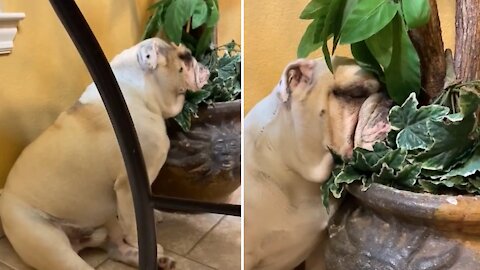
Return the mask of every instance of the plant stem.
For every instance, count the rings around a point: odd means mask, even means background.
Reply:
[[[479,57],[480,53],[480,0],[456,0],[456,32],[455,55],[454,59],[455,61],[455,70],[457,75],[457,79],[464,81],[474,80],[480,78],[480,61]]]
[[[422,87],[427,95],[420,98],[422,103],[428,103],[440,94],[443,89],[446,69],[446,64],[444,50],[444,46],[441,33],[441,29],[436,0],[429,0],[431,9],[431,17],[427,25],[414,29],[409,32],[412,41],[419,55],[421,67],[421,75]]]

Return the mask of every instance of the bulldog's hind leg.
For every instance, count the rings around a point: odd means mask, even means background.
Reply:
[[[17,253],[26,263],[38,270],[94,270],[73,249],[65,232],[51,223],[38,212],[32,208],[8,193],[2,194],[2,220],[4,229],[7,237]]]
[[[117,219],[114,219],[107,223],[108,237],[109,241],[104,248],[105,248],[111,258],[118,261],[122,262],[135,267],[138,267],[139,263],[139,254],[138,247],[130,245],[125,242],[123,233],[119,223]],[[157,245],[157,261],[159,270],[175,270],[176,264],[173,258],[164,255],[163,248],[159,245]]]

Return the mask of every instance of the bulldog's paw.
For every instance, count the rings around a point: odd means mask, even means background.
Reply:
[[[161,270],[175,270],[176,268],[176,263],[174,259],[170,257],[166,256],[162,256],[158,258],[158,269]]]

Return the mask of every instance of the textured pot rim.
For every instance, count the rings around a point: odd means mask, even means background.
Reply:
[[[241,109],[241,99],[237,99],[237,100],[221,102],[214,102],[213,105],[208,105],[203,107],[204,110],[205,108],[208,112],[209,111],[211,110],[216,111],[216,113],[223,113],[221,112],[226,111],[230,112],[233,109]]]
[[[365,205],[377,211],[389,213],[406,218],[420,220],[427,222],[440,221],[461,222],[466,223],[471,222],[476,223],[480,222],[480,196],[456,195],[458,196],[446,195],[440,195],[425,193],[418,193],[402,190],[375,183],[367,190],[363,192],[360,184],[351,184],[346,187],[347,191],[359,200]]]

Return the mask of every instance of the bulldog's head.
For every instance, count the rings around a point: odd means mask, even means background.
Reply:
[[[296,152],[291,154],[300,168],[299,172],[307,179],[313,181],[323,181],[330,173],[329,169],[334,164],[327,148],[347,158],[351,156],[354,147],[371,148],[374,142],[385,137],[389,129],[387,120],[388,112],[392,104],[380,90],[380,85],[373,75],[362,69],[351,59],[336,57],[333,61],[333,75],[328,69],[323,59],[313,60],[299,59],[289,64],[285,69],[280,82],[275,91],[283,104],[283,108],[289,120],[295,135],[294,148]]]
[[[178,46],[174,44],[166,42],[158,38],[152,38],[143,41],[119,54],[112,60],[111,65],[119,82],[124,90],[128,88],[135,92],[145,95],[144,100],[150,104],[148,106],[157,108],[156,110],[161,111],[164,118],[172,117],[181,112],[184,102],[186,90],[196,91],[200,89],[208,82],[209,72],[207,68],[198,62],[187,48],[182,45]]]
[[[165,76],[173,84],[174,84],[179,91],[184,93],[187,89],[194,91],[201,89],[208,81],[209,75],[208,69],[197,61],[186,47],[182,45],[178,46],[172,43],[170,44],[158,38],[152,38],[142,42],[138,45],[137,60],[142,70],[153,73],[157,76]]]

